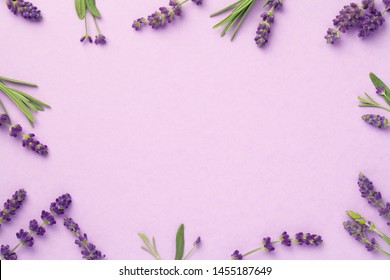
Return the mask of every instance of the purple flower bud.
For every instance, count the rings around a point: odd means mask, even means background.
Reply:
[[[11,123],[10,124],[10,119],[8,115],[4,114],[0,114],[0,126],[4,125],[2,124],[6,125],[10,125]]]
[[[29,224],[29,229],[34,233],[39,236],[43,236],[44,235],[46,231],[44,227],[40,226],[36,220],[34,219],[35,220],[31,220]]]
[[[280,237],[279,239],[281,242],[281,244],[286,246],[290,247],[292,243],[290,238],[289,237],[289,236],[285,230]]]
[[[275,250],[275,248],[272,244],[271,242],[271,238],[269,237],[265,237],[264,239],[263,237],[262,243],[264,248],[266,252],[271,252]]]
[[[340,39],[340,34],[338,29],[330,28],[327,31],[327,33],[324,38],[325,38],[328,44],[333,44],[338,40]]]
[[[20,208],[22,205],[26,197],[26,192],[24,189],[20,189],[13,194],[11,199],[9,199],[4,203],[4,207],[2,211],[0,211],[0,227],[2,223],[3,223],[11,221],[11,216],[15,215],[16,214],[16,210]]]
[[[299,245],[313,245],[317,246],[321,244],[323,242],[321,236],[314,234],[307,233],[305,234],[301,232],[295,235],[295,240],[293,241]]]
[[[51,203],[50,208],[51,213],[54,215],[62,215],[69,206],[71,204],[72,200],[71,196],[69,194],[65,194],[57,198],[55,202]]]
[[[235,250],[232,255],[231,254],[232,259],[237,260],[243,260],[243,255],[241,254],[240,253],[238,250]]]
[[[360,224],[355,222],[349,221],[347,221],[343,223],[343,225],[345,230],[358,241],[365,242],[363,241],[365,238],[366,240],[368,227],[364,224]]]
[[[80,230],[80,228],[78,224],[74,222],[72,218],[65,218],[64,221],[64,226],[74,234],[79,234]]]
[[[23,246],[32,247],[34,244],[34,238],[27,232],[22,229],[20,231],[16,233],[16,236],[17,238]]]
[[[42,18],[41,11],[31,3],[23,0],[7,0],[6,4],[9,10],[16,15],[18,14],[18,13],[22,15],[25,19],[33,21],[38,21]]]
[[[202,5],[202,0],[192,0],[192,2],[193,2],[197,5]]]
[[[0,252],[0,259],[9,260],[17,260],[17,256],[15,252],[11,252],[9,245],[1,245]]]
[[[198,247],[200,246],[201,242],[201,237],[198,237],[194,243],[193,242],[193,246]]]
[[[44,224],[48,225],[49,226],[56,224],[56,221],[52,214],[46,211],[42,211],[41,218]]]
[[[389,122],[387,118],[379,115],[369,114],[367,114],[362,116],[362,120],[371,125],[381,129],[385,128],[389,126]]]
[[[363,38],[367,37],[381,27],[385,21],[385,20],[382,15],[382,12],[378,11],[373,7],[367,10],[364,14],[363,18],[359,21],[358,26],[360,29],[358,35],[359,37]]]
[[[106,43],[106,39],[104,35],[102,34],[97,35],[95,38],[95,42],[93,42],[97,45],[105,45]]]
[[[376,93],[381,96],[384,96],[385,94],[385,87],[381,86],[377,86],[376,89]]]
[[[368,252],[369,251],[373,251],[377,249],[378,247],[377,240],[376,242],[375,238],[371,238],[371,240],[366,242],[368,243],[365,246]]]
[[[22,127],[18,124],[16,124],[9,127],[9,133],[11,137],[17,137],[22,131]]]

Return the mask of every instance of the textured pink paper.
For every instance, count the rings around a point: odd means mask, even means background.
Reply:
[[[388,23],[367,41],[358,39],[355,32],[345,36],[337,47],[328,46],[323,38],[334,17],[347,1],[286,0],[282,11],[276,13],[269,45],[261,51],[253,42],[262,3],[256,4],[233,43],[211,28],[221,17],[210,19],[209,15],[232,1],[206,1],[200,8],[190,3],[184,5],[184,15],[161,32],[147,29],[138,34],[131,29],[132,21],[167,4],[167,0],[97,1],[103,17],[99,25],[108,39],[108,46],[81,45],[79,40],[83,33],[83,22],[76,17],[73,1],[33,0],[43,12],[44,21],[35,25],[11,14],[3,3],[0,10],[1,58],[0,75],[36,82],[40,87],[26,91],[50,103],[53,109],[38,114],[36,128],[32,130],[13,105],[6,101],[12,117],[50,146],[50,157],[42,158],[24,149],[3,130],[0,134],[0,200],[5,201],[19,186],[28,190],[28,199],[13,221],[0,229],[0,243],[14,245],[16,231],[27,226],[30,219],[37,218],[59,194],[70,192],[74,201],[68,212],[109,259],[150,259],[141,248],[137,232],[155,235],[162,258],[174,258],[175,233],[179,224],[184,222],[188,249],[199,234],[203,240],[202,247],[192,255],[192,259],[228,259],[234,250],[246,251],[257,247],[264,236],[278,237],[284,229],[291,233],[302,231],[322,234],[325,242],[320,248],[277,248],[273,254],[257,253],[249,259],[382,259],[382,255],[369,253],[343,230],[342,223],[346,218],[344,211],[350,209],[360,212],[388,232],[383,220],[360,196],[356,182],[360,170],[373,180],[386,199],[390,200],[389,143],[390,131],[379,131],[363,123],[359,118],[366,113],[390,114],[374,109],[358,107],[356,97],[366,91],[376,96],[368,75],[371,70],[390,84],[389,44],[390,40]],[[81,255],[72,236],[59,222],[31,249],[23,248],[18,251],[20,259],[79,259]]]

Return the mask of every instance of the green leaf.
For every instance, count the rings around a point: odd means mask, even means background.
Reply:
[[[371,71],[370,76],[370,78],[375,87],[384,87],[385,91],[385,96],[388,98],[384,98],[386,102],[390,105],[390,90],[388,86],[373,73]]]
[[[99,11],[96,6],[95,0],[85,0],[86,2],[86,6],[89,12],[95,17],[100,18],[101,16],[100,12]]]
[[[86,4],[85,0],[75,0],[75,6],[77,14],[80,19],[84,19],[86,15]]]
[[[29,101],[37,104],[47,108],[52,108],[49,105],[34,97],[28,94],[16,89],[12,88],[11,89],[11,90],[28,99]]]
[[[31,83],[18,80],[14,79],[1,76],[0,75],[0,80],[6,81],[18,84],[26,85],[28,86],[37,87],[38,85]]]
[[[176,249],[175,260],[182,260],[184,252],[184,226],[182,223],[177,230],[176,239]]]

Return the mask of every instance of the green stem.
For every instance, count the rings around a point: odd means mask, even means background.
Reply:
[[[101,32],[96,20],[96,18],[97,17],[93,16],[93,20],[98,33],[99,34],[101,34]]]
[[[197,247],[198,246],[193,246],[189,252],[185,255],[184,260],[187,260],[188,258]]]
[[[85,31],[86,33],[84,34],[88,35],[88,29],[86,15],[84,18],[85,27]]]
[[[243,253],[243,257],[245,257],[256,252],[261,250],[264,249],[264,246],[257,248],[248,252],[244,254]],[[281,242],[279,241],[275,241],[271,242],[271,244],[275,244]]]
[[[384,254],[388,256],[390,256],[390,253],[384,250],[379,247],[377,247],[377,250]]]

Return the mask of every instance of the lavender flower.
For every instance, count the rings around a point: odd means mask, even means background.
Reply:
[[[84,41],[86,42],[93,43],[93,41],[90,35],[88,34],[86,34],[82,36],[80,40],[81,43],[85,42]]]
[[[380,216],[387,218],[389,218],[390,216],[390,204],[389,202],[385,203],[383,202],[381,193],[377,191],[376,190],[373,183],[362,173],[359,174],[358,182],[359,190],[363,198],[367,199],[368,203],[374,206],[378,207],[378,211]],[[390,225],[390,222],[388,222],[388,225]]]
[[[6,4],[9,10],[16,15],[21,14],[25,19],[33,21],[38,21],[42,18],[41,11],[35,6],[31,3],[23,0],[7,0]]]
[[[172,22],[176,16],[182,16],[182,5],[190,0],[185,0],[181,2],[178,0],[169,0],[169,7],[160,7],[159,10],[151,14],[146,18],[142,17],[137,19],[133,21],[132,27],[137,31],[141,30],[145,26],[147,25],[156,30],[161,28]],[[193,3],[197,5],[201,5],[203,0],[192,0]]]
[[[194,247],[196,247],[200,246],[201,241],[201,237],[198,237],[193,244]]]
[[[19,241],[21,245],[29,247],[32,247],[34,244],[34,238],[29,234],[31,233],[24,231],[22,228],[20,231],[16,233],[16,236]]]
[[[21,245],[28,247],[32,247],[34,244],[34,240],[33,233],[37,236],[43,236],[47,230],[42,226],[47,225],[52,225],[56,224],[53,214],[58,216],[64,214],[64,212],[70,205],[72,201],[70,194],[64,194],[57,198],[54,202],[50,204],[50,209],[51,213],[46,211],[42,211],[41,217],[42,221],[42,224],[39,224],[37,220],[34,219],[29,222],[29,231],[24,231],[26,230],[20,229],[16,234],[16,236],[19,241],[19,243],[15,246],[13,250],[9,252],[11,254],[15,252],[17,248]],[[4,251],[8,248],[4,247]],[[4,259],[4,254],[2,254]],[[16,254],[15,257],[16,260]]]
[[[106,43],[106,37],[102,34],[97,35],[95,38],[95,42],[93,42],[97,45],[105,45]]]
[[[381,96],[384,96],[385,94],[385,87],[383,86],[377,86],[376,89],[376,93]]]
[[[36,135],[30,133],[24,134],[23,135],[22,128],[19,124],[17,124],[11,125],[10,120],[8,116],[4,114],[0,115],[0,126],[4,125],[8,127],[9,133],[11,137],[15,137],[16,138],[20,136],[22,137],[22,146],[30,149],[40,155],[47,155],[48,153],[48,149],[47,145],[44,145],[34,138],[35,136]]]
[[[0,259],[5,260],[17,260],[17,254],[10,250],[10,249],[9,245],[1,245],[0,252]]]
[[[367,114],[362,116],[362,120],[363,120],[367,123],[378,128],[382,129],[387,127],[390,126],[387,118],[379,115],[369,114]]]
[[[21,189],[17,191],[12,195],[11,199],[9,199],[4,203],[4,207],[2,211],[0,213],[0,227],[2,223],[3,223],[11,221],[11,216],[15,215],[17,210],[21,207],[26,197],[26,191],[23,189]]]
[[[383,2],[385,6],[385,12],[389,12],[390,10],[390,0],[383,0]]]
[[[243,259],[243,255],[241,254],[240,253],[238,250],[235,250],[231,256],[233,260],[241,260]]]
[[[269,39],[269,35],[271,31],[271,26],[274,21],[274,16],[273,11],[276,9],[280,9],[282,6],[282,0],[272,0],[267,3],[267,4],[270,8],[269,12],[264,12],[261,16],[262,20],[259,24],[256,33],[255,39],[256,45],[260,48],[266,45]]]
[[[379,11],[373,7],[367,9],[367,13],[366,11],[361,19],[358,24],[359,29],[358,37],[364,38],[367,37],[377,30],[382,26],[385,21],[383,17],[382,12]]]
[[[100,260],[105,258],[105,254],[104,256],[100,251],[96,249],[96,246],[88,241],[88,238],[86,233],[82,234],[79,225],[75,222],[74,222],[72,218],[65,218],[64,221],[64,226],[69,230],[75,235],[76,235],[77,239],[75,242],[80,248],[82,248],[81,254],[82,254],[84,259],[89,260]]]
[[[311,245],[318,246],[323,243],[322,237],[319,235],[307,233],[305,234],[301,232],[296,234],[294,239],[291,238],[285,230],[281,235],[278,240],[272,241],[271,237],[266,237],[262,239],[262,246],[252,250],[244,254],[240,254],[238,250],[234,251],[234,252],[231,256],[233,260],[241,260],[245,257],[259,251],[263,250],[266,252],[271,252],[275,250],[275,244],[280,243],[285,246],[290,247],[293,241],[299,245]]]

